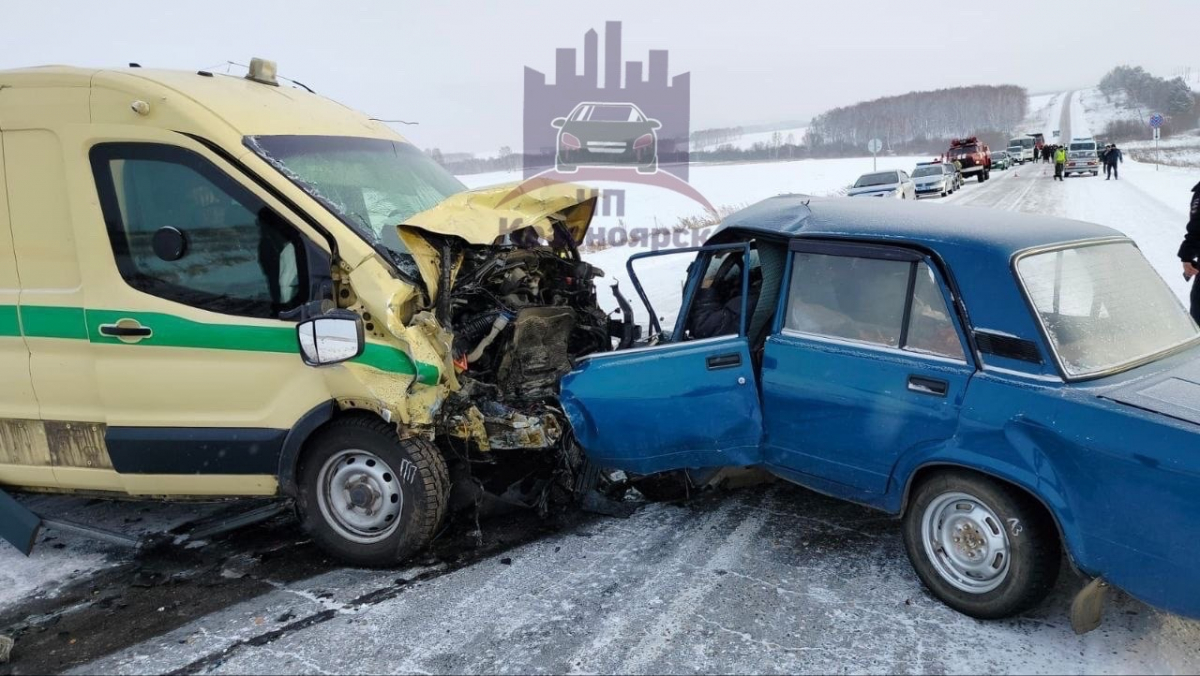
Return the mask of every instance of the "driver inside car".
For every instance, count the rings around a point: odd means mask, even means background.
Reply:
[[[726,255],[715,271],[706,275],[696,293],[687,334],[692,340],[739,333],[742,307],[742,270],[741,252]],[[751,272],[749,302],[746,307],[751,310],[755,308],[761,287],[761,269],[752,266]]]

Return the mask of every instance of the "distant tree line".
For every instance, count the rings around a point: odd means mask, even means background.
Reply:
[[[1124,104],[1128,107],[1136,106],[1148,109],[1148,114],[1160,113],[1171,117],[1177,130],[1196,127],[1199,111],[1196,98],[1187,82],[1181,76],[1170,80],[1153,75],[1142,68],[1123,65],[1113,69],[1102,78],[1098,88],[1110,101],[1118,95],[1125,94]]]
[[[1025,88],[1013,85],[978,85],[912,93],[882,98],[830,110],[812,119],[804,141],[815,156],[834,156],[850,153],[861,154],[872,137],[882,139],[885,153],[934,150],[941,152],[948,148],[949,139],[982,134],[1000,138],[1016,130],[1027,114],[1028,97]]]

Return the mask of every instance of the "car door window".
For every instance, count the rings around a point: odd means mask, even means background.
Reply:
[[[933,270],[923,261],[917,261],[797,252],[794,256],[784,327],[793,331],[960,359],[964,359],[961,343]]]
[[[98,144],[90,154],[111,245],[120,274],[132,287],[154,296],[221,313],[272,319],[304,302],[306,295],[302,241],[298,232],[290,227],[265,203],[197,153],[170,145],[127,144]]]
[[[744,253],[740,249],[713,253],[709,259],[690,309],[684,339],[700,339],[728,335],[738,335],[742,329]],[[755,308],[761,289],[762,274],[756,249],[751,249],[749,298],[745,306],[751,309]]]
[[[961,342],[934,271],[924,262],[919,262],[916,267],[913,288],[913,298],[908,321],[904,347],[908,350],[963,360],[965,359]]]

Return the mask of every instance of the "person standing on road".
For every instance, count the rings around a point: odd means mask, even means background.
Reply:
[[[1066,159],[1066,152],[1064,148],[1060,146],[1054,152],[1054,177],[1056,180],[1063,181],[1063,175]]]
[[[1113,143],[1108,145],[1103,155],[1103,159],[1106,172],[1106,180],[1109,180],[1110,177],[1119,180],[1118,162],[1123,162],[1123,154]]]
[[[1193,281],[1200,272],[1197,267],[1200,256],[1200,182],[1193,189],[1188,221],[1185,236],[1177,253],[1182,263],[1184,279],[1192,283],[1190,295],[1190,312],[1193,319],[1200,325],[1200,283]]]

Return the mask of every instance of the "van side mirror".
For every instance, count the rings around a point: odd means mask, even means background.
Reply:
[[[310,366],[321,366],[341,363],[355,358],[361,355],[365,348],[365,339],[362,319],[355,313],[348,310],[340,309],[331,311],[323,315],[302,321],[297,325],[297,336],[301,355],[305,363]]]
[[[656,119],[649,119],[648,121],[651,128],[655,130],[661,129],[662,125],[660,121]]]
[[[565,117],[560,117],[552,119],[551,126],[555,128],[560,128],[560,129],[564,126],[566,121],[567,121]]]

